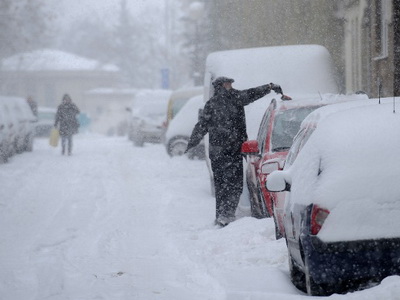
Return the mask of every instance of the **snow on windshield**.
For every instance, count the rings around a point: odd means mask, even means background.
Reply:
[[[316,106],[310,107],[295,108],[281,111],[277,113],[275,117],[271,140],[272,146],[272,151],[278,151],[287,150],[292,146],[294,136],[296,135],[299,130],[301,123],[307,115],[317,108],[319,108]]]

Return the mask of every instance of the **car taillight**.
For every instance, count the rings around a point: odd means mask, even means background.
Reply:
[[[317,235],[321,228],[324,222],[330,213],[329,210],[325,209],[322,208],[317,205],[313,205],[313,207],[311,213],[311,234],[313,235]]]

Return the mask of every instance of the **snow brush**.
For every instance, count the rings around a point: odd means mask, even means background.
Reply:
[[[281,100],[284,101],[292,100],[292,98],[291,97],[284,94],[282,89],[279,85],[277,86],[272,83],[270,83],[270,85],[272,88],[277,94],[281,94],[282,96],[281,95]]]
[[[293,99],[291,97],[284,94],[282,89],[280,89],[279,93],[282,95],[281,98],[282,101],[286,101],[291,100]]]
[[[283,94],[282,93],[281,100],[286,101],[291,100],[293,99],[289,96]]]

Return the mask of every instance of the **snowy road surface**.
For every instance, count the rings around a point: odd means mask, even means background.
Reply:
[[[110,138],[93,135],[80,135],[75,138],[75,151],[72,157],[62,157],[59,149],[50,148],[45,139],[36,139],[34,152],[18,155],[7,164],[0,165],[0,300],[99,300],[158,299],[185,300],[300,299],[311,298],[294,288],[289,279],[285,241],[274,239],[274,228],[272,219],[259,220],[248,217],[247,207],[242,205],[239,219],[221,230],[214,226],[214,200],[209,191],[207,169],[204,161],[192,161],[184,157],[170,159],[161,145],[146,145],[142,148],[136,148],[124,138]],[[346,295],[332,295],[329,299],[400,299],[400,277],[392,276],[383,281],[381,285]]]

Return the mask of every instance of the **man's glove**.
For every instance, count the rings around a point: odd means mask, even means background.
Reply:
[[[270,83],[271,91],[272,89],[275,93],[280,94],[284,95],[283,94],[283,92],[281,86],[276,84]]]

